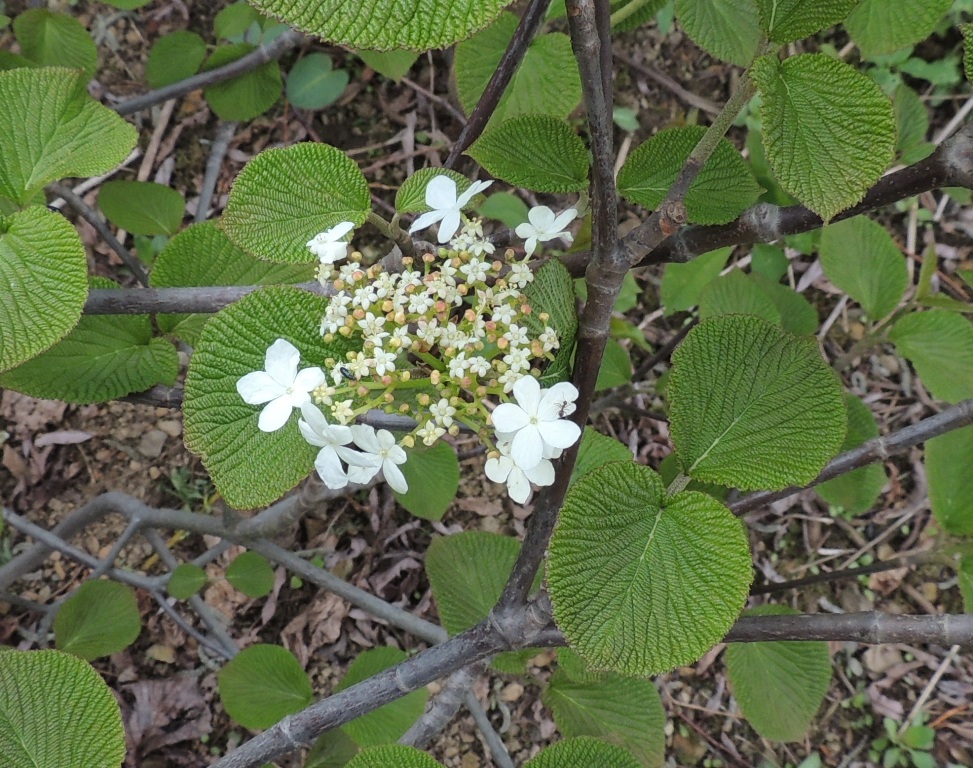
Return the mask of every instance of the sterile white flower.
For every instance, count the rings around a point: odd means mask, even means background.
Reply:
[[[581,430],[577,424],[562,417],[574,412],[574,402],[578,396],[578,390],[570,382],[561,382],[546,390],[542,390],[537,380],[528,374],[517,380],[511,388],[517,403],[502,403],[493,411],[492,419],[499,438],[511,440],[510,455],[517,467],[525,471],[532,469],[540,463],[544,456],[545,449],[564,449],[574,444],[580,436]]]
[[[359,483],[368,482],[381,470],[388,485],[397,492],[405,494],[408,490],[408,484],[398,465],[405,463],[407,456],[404,450],[397,444],[394,436],[386,429],[377,430],[367,425],[353,425],[351,429],[354,441],[364,454],[359,464],[349,467],[349,480]]]
[[[267,432],[275,431],[286,423],[293,408],[298,408],[310,399],[310,392],[326,382],[326,376],[319,366],[298,371],[300,352],[294,345],[283,339],[277,339],[267,350],[265,358],[265,370],[248,373],[237,381],[236,389],[245,402],[252,405],[267,403],[261,412],[258,421],[258,429]]]
[[[338,224],[330,229],[318,234],[311,240],[306,243],[307,247],[314,255],[318,257],[322,264],[332,264],[343,259],[347,256],[348,243],[342,239],[355,227],[354,223],[345,221]]]
[[[515,230],[518,237],[525,238],[525,249],[527,256],[531,256],[536,248],[538,242],[546,242],[560,236],[569,242],[573,242],[573,235],[563,229],[577,217],[577,209],[569,208],[556,216],[550,208],[542,205],[533,207],[528,213],[528,222],[518,225]]]
[[[359,452],[346,447],[353,439],[350,427],[330,424],[318,408],[308,401],[301,406],[302,419],[298,423],[301,433],[310,444],[321,447],[314,464],[319,475],[326,486],[333,489],[344,488],[348,483],[348,475],[342,464],[342,460],[353,466],[362,456]]]
[[[555,473],[551,461],[542,458],[532,469],[522,470],[504,450],[509,448],[509,444],[501,443],[498,447],[501,451],[501,455],[497,458],[488,458],[485,465],[485,473],[492,482],[506,483],[508,494],[515,503],[524,504],[531,495],[531,482],[539,486],[548,486],[554,483]]]
[[[441,222],[438,233],[438,243],[446,243],[451,239],[459,228],[461,223],[461,211],[475,195],[489,187],[493,181],[474,181],[467,190],[457,197],[457,183],[447,175],[439,175],[430,180],[426,188],[425,201],[432,210],[421,215],[410,227],[410,233],[427,228],[437,222]]]

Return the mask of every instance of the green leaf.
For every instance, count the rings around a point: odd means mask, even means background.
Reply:
[[[801,54],[779,62],[776,56],[763,56],[754,63],[751,74],[763,98],[761,114],[766,155],[783,189],[793,195],[827,222],[837,213],[857,203],[882,174],[894,157],[895,125],[891,102],[873,81],[849,65],[822,54]]]
[[[578,480],[568,492],[550,546],[547,575],[555,619],[571,647],[580,653],[593,669],[607,669],[634,677],[657,674],[694,661],[722,638],[742,610],[752,578],[751,559],[742,524],[726,508],[706,494],[688,491],[667,498],[661,479],[652,469],[633,463],[609,463]]]
[[[414,515],[427,520],[440,521],[455,497],[459,484],[460,470],[459,463],[453,447],[441,441],[430,448],[412,450],[408,451],[408,460],[400,468],[408,484],[408,490],[406,494],[395,493],[395,497],[402,506]]]
[[[543,324],[539,319],[540,313],[547,313],[549,317],[548,323],[557,333],[560,345],[554,359],[539,379],[543,386],[548,386],[568,378],[578,324],[575,303],[574,283],[565,266],[559,260],[551,259],[536,272],[533,280],[522,293],[533,310],[526,323],[533,335],[539,335],[543,330]]]
[[[273,588],[274,580],[274,573],[273,568],[266,558],[257,552],[247,551],[237,556],[227,568],[225,574],[227,580],[236,588],[249,597],[254,598],[264,597],[269,594]]]
[[[397,213],[421,213],[431,210],[425,202],[425,196],[426,188],[431,180],[438,176],[448,176],[456,183],[458,195],[466,191],[471,184],[470,180],[458,172],[448,169],[429,167],[418,171],[404,181],[396,194],[395,205]]]
[[[973,555],[963,555],[959,561],[959,566],[957,571],[958,583],[961,593],[963,601],[964,612],[969,613],[973,612]]]
[[[327,358],[343,359],[352,346],[340,336],[330,345],[323,343],[313,318],[323,315],[327,300],[298,289],[282,286],[263,289],[249,295],[218,313],[204,327],[187,372],[184,407],[186,445],[200,457],[227,503],[240,509],[267,505],[309,475],[318,449],[306,442],[296,426],[299,415],[295,412],[286,426],[273,433],[262,432],[256,427],[261,407],[246,404],[236,391],[236,383],[245,374],[264,369],[266,351],[277,338],[285,338],[302,351],[301,367],[323,366]]]
[[[617,12],[624,10],[629,14],[619,21],[613,20],[612,31],[616,33],[633,30],[651,21],[667,3],[667,0],[611,0],[612,16],[617,19]],[[628,11],[634,5],[634,10]]]
[[[308,677],[293,654],[281,646],[264,644],[255,644],[243,650],[217,673],[219,696],[228,715],[238,723],[249,729],[265,729],[273,725],[287,715],[300,711],[312,703],[313,693]]]
[[[617,440],[601,434],[590,427],[585,427],[571,479],[572,484],[588,473],[608,463],[619,461],[625,462],[632,460],[632,453],[628,448]]]
[[[964,70],[967,81],[973,81],[973,45],[971,45],[971,37],[973,37],[973,23],[969,23],[958,26],[964,38],[964,54],[963,58]]]
[[[842,21],[860,0],[758,0],[758,8],[763,29],[771,41],[782,44],[793,42],[809,36]]]
[[[297,108],[316,110],[338,101],[350,80],[346,70],[333,70],[331,57],[323,53],[311,53],[299,60],[291,69],[287,77],[287,99]]]
[[[634,132],[640,129],[640,124],[638,120],[636,111],[634,109],[627,107],[614,106],[612,112],[613,122],[620,128],[628,132]]]
[[[44,352],[19,366],[0,375],[0,383],[34,397],[63,400],[79,404],[102,402],[145,390],[157,384],[173,385],[179,370],[178,354],[172,344],[165,339],[154,337],[149,315],[110,316],[106,315],[85,315],[65,338]],[[92,287],[106,289],[118,288],[117,284],[105,278],[92,278]]]
[[[628,352],[617,340],[609,339],[606,346],[595,386],[596,391],[608,389],[624,385],[630,383],[632,379],[632,363]]]
[[[271,60],[241,75],[211,86],[204,90],[204,96],[215,114],[221,119],[228,121],[241,121],[250,120],[262,114],[277,102],[283,92],[279,65],[276,60]],[[255,46],[245,43],[237,43],[218,48],[211,54],[202,67],[202,71],[209,71],[231,63],[256,50]]]
[[[726,315],[699,323],[673,354],[673,367],[666,394],[670,400],[670,432],[681,463],[690,477],[742,489],[775,489],[810,483],[839,448],[845,434],[846,416],[838,379],[821,357],[815,339],[794,336],[757,317]]]
[[[104,182],[99,191],[98,202],[99,207],[113,224],[134,234],[149,235],[172,235],[179,231],[185,208],[185,200],[179,192],[167,186],[152,182],[120,180]]]
[[[427,688],[420,688],[365,715],[352,720],[343,727],[346,733],[361,747],[368,747],[397,741],[423,714],[429,694]],[[336,692],[344,690],[408,659],[408,654],[404,651],[390,647],[378,647],[361,652],[350,665],[346,674],[336,688]]]
[[[700,317],[704,319],[729,314],[746,314],[758,316],[770,322],[779,324],[781,320],[780,312],[769,296],[745,273],[739,269],[735,269],[713,280],[703,291],[699,298]]]
[[[173,598],[185,600],[197,593],[208,581],[206,573],[201,567],[191,563],[183,563],[174,569],[167,584],[167,590]]]
[[[902,745],[913,750],[929,750],[933,748],[935,741],[936,730],[928,726],[918,725],[912,725],[903,732],[901,738]],[[935,765],[934,761],[930,765]]]
[[[880,320],[896,309],[904,294],[909,281],[905,260],[895,243],[883,226],[863,216],[856,216],[823,228],[820,246],[821,263],[829,280],[860,304],[873,321]]]
[[[957,535],[973,535],[973,474],[969,471],[973,464],[973,426],[967,426],[929,440],[926,444],[925,464],[928,477],[930,506],[937,520],[947,532]]]
[[[896,149],[903,163],[913,163],[926,156],[929,145],[924,141],[928,131],[929,123],[927,108],[922,100],[914,90],[903,83],[898,86],[893,97],[893,107],[896,123]]]
[[[828,690],[831,679],[831,666],[827,643],[823,641],[778,642],[730,643],[726,649],[725,660],[734,695],[748,721],[761,736],[774,741],[799,741],[803,739]],[[795,615],[799,612],[783,606],[765,605],[745,612],[748,616]]]
[[[410,746],[392,744],[388,744],[364,750],[357,755],[347,764],[347,768],[443,768],[442,764],[438,762],[428,754]]]
[[[354,48],[366,48],[384,51],[396,49],[407,49],[419,52],[447,47],[470,36],[474,32],[490,24],[511,0],[398,0],[391,6],[383,0],[255,0],[252,4],[265,13],[330,42]]]
[[[785,330],[796,335],[811,335],[817,330],[819,320],[816,309],[800,294],[788,286],[780,284],[767,278],[761,274],[751,274],[749,278],[774,304],[780,316],[780,323]]]
[[[170,33],[158,39],[153,45],[146,63],[146,79],[152,88],[157,89],[195,75],[206,56],[207,48],[205,41],[196,33],[183,30]]]
[[[255,24],[259,25],[264,17],[255,10],[244,0],[238,0],[219,11],[213,21],[214,34],[217,39],[224,39],[234,42],[242,41],[247,31]]]
[[[359,748],[354,742],[341,728],[327,731],[317,738],[308,753],[303,768],[344,768],[353,757],[359,752]]]
[[[83,70],[89,79],[97,67],[97,48],[84,26],[71,16],[38,8],[33,8],[17,15],[13,23],[14,34],[20,44],[21,54],[41,66],[58,66]]]
[[[133,643],[141,631],[141,619],[134,591],[127,585],[105,580],[87,581],[70,597],[60,607],[54,621],[55,642],[59,649],[88,660],[110,655],[124,649]]]
[[[214,220],[191,225],[170,240],[154,262],[149,282],[152,287],[217,286],[240,286],[306,282],[315,279],[316,269],[314,264],[276,264],[258,259],[233,245]],[[189,314],[165,314],[155,316],[160,329],[194,346],[205,322],[213,315],[206,313]]]
[[[687,311],[697,305],[702,292],[722,271],[733,248],[727,247],[699,255],[687,263],[666,263],[661,286],[661,299],[667,316],[680,311]]]
[[[124,159],[136,144],[136,130],[111,110],[93,101],[86,91],[86,77],[81,72],[58,68],[24,69],[0,72],[0,100],[6,107],[0,111],[0,195],[22,204],[27,203],[50,182],[69,176],[88,177],[109,171]]]
[[[750,64],[757,50],[761,36],[760,21],[756,0],[676,0],[675,7],[680,24],[695,43],[712,55],[739,66],[746,66]]]
[[[777,245],[755,244],[751,252],[751,262],[752,272],[763,276],[776,283],[788,272],[789,261],[783,248]]]
[[[556,32],[539,35],[532,41],[519,68],[512,78],[492,115],[489,125],[496,125],[510,118],[527,114],[541,114],[561,118],[567,117],[581,101],[580,78],[568,35]],[[465,112],[469,114],[480,98],[509,43],[518,24],[517,16],[505,11],[493,25],[455,46],[454,73],[458,98]]]
[[[125,735],[119,706],[110,689],[91,665],[72,655],[55,650],[23,651],[5,649],[0,652],[0,713],[0,750],[5,768],[36,768],[43,766],[62,768],[120,768],[125,757]]]
[[[265,150],[247,164],[236,179],[228,200],[222,226],[228,237],[241,249],[271,261],[299,263],[315,260],[305,244],[316,235],[346,220],[361,225],[370,211],[371,201],[367,181],[355,163],[339,150],[326,144],[302,143],[285,148]]]
[[[513,229],[520,224],[528,221],[528,207],[520,198],[510,192],[499,192],[491,195],[476,209],[478,214],[484,218],[499,221],[507,227]]]
[[[576,192],[588,188],[588,153],[585,145],[566,121],[546,115],[529,114],[506,120],[483,133],[466,152],[492,175],[514,186],[539,192],[560,193]]]
[[[122,10],[133,10],[143,6],[152,1],[153,0],[104,0],[107,4]]]
[[[66,335],[79,320],[87,294],[87,264],[85,248],[73,226],[64,218],[40,206],[34,206],[10,217],[0,218],[0,329],[0,372],[16,366],[49,348]]]
[[[664,484],[668,488],[676,479],[679,474],[684,474],[677,455],[673,452],[667,455],[660,463],[657,470]],[[728,489],[724,486],[712,483],[704,483],[690,478],[685,490],[696,491],[708,494],[718,501],[724,502]]]
[[[953,403],[973,396],[973,325],[965,318],[948,310],[934,309],[926,312],[909,314],[898,320],[889,332],[889,338],[896,346],[897,351],[912,363],[925,386],[938,399]]]
[[[877,499],[886,481],[886,474],[883,465],[879,463],[873,463],[850,472],[815,486],[815,491],[828,503],[841,508],[848,514],[857,515],[871,508]],[[869,408],[858,397],[845,393],[844,400],[848,416],[847,423],[847,434],[839,452],[848,451],[879,435],[879,429],[874,416]]]
[[[721,139],[715,150],[691,185],[685,199],[689,221],[700,224],[722,224],[733,220],[737,215],[756,201],[762,190],[754,178],[746,162],[728,140]],[[652,210],[662,202],[688,157],[707,130],[702,125],[664,130],[647,140],[632,152],[618,174],[619,193],[630,201]]]
[[[383,76],[393,80],[398,83],[406,75],[418,58],[418,54],[412,51],[406,50],[377,51],[371,50],[359,50],[355,53],[363,60],[365,64]]]
[[[930,35],[939,21],[950,8],[951,0],[921,0],[910,2],[889,2],[885,0],[863,0],[849,15],[845,21],[845,28],[859,47],[864,58],[869,58],[893,52],[924,39]]]
[[[524,768],[639,768],[639,764],[629,752],[622,748],[587,736],[560,741],[545,748],[536,756],[524,764]]]
[[[659,695],[653,683],[648,680],[629,678],[609,673],[594,675],[588,681],[579,681],[568,676],[563,669],[558,669],[551,678],[549,685],[542,695],[543,703],[553,711],[556,725],[565,738],[589,736],[601,739],[624,748],[644,767],[651,768],[662,765],[665,749],[665,715]]]

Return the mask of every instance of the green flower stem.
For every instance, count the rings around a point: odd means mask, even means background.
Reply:
[[[408,232],[397,225],[397,215],[392,222],[387,221],[373,211],[369,211],[366,221],[377,229],[385,236],[399,246],[404,255],[410,256],[415,254],[415,246]]]
[[[647,5],[652,0],[633,0],[628,5],[624,6],[611,15],[610,23],[613,29],[619,24],[624,21]]]
[[[413,355],[431,368],[442,372],[446,371],[446,365],[439,359],[428,352],[413,352]]]

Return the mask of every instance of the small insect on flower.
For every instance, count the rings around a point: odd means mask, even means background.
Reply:
[[[339,373],[347,380],[356,382],[359,381],[359,378],[353,375],[351,371],[347,367],[342,365],[343,366],[339,366]]]

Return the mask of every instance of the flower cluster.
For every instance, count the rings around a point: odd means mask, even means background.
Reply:
[[[578,214],[574,208],[557,215],[546,206],[536,206],[516,232],[525,242],[527,258],[517,259],[512,248],[501,255],[484,235],[481,220],[466,217],[462,209],[493,182],[474,182],[460,195],[452,178],[441,174],[427,184],[426,203],[432,210],[416,218],[410,233],[439,223],[440,253],[402,259],[402,271],[388,272],[379,265],[365,265],[346,239],[355,226],[347,221],[315,236],[306,246],[320,260],[318,279],[334,289],[318,327],[325,343],[353,349],[342,358],[326,358],[324,367],[299,368],[300,352],[281,338],[267,350],[265,370],[242,376],[236,388],[246,403],[264,405],[257,423],[262,431],[281,429],[296,407],[302,413],[298,425],[306,441],[320,448],[315,466],[324,483],[333,489],[368,481],[380,472],[395,491],[406,492],[407,482],[400,468],[417,438],[429,447],[446,434],[458,435],[461,423],[479,433],[492,450],[486,469],[489,479],[506,484],[510,497],[522,503],[530,496],[531,485],[550,485],[555,477],[551,461],[580,437],[580,427],[565,418],[573,412],[577,390],[566,382],[542,390],[538,378],[561,344],[545,313],[535,313],[525,293],[534,276],[527,261],[540,243],[573,237],[564,229]],[[418,426],[398,442],[390,432],[354,423],[358,417],[375,408],[412,417]]]

